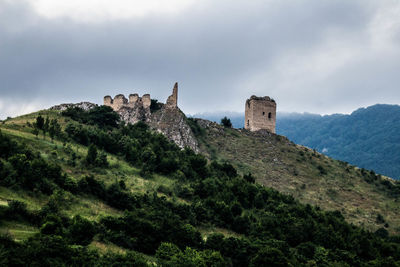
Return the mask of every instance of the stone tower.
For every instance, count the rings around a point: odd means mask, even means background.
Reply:
[[[270,132],[275,133],[276,119],[276,102],[268,96],[262,97],[252,96],[246,100],[245,109],[245,129],[252,131],[256,131],[264,129]]]

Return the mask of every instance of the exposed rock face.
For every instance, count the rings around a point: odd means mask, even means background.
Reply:
[[[141,97],[136,94],[129,95],[129,101],[122,95],[116,95],[113,100],[110,96],[104,96],[104,104],[113,108],[121,117],[123,121],[133,124],[139,121],[145,122],[153,129],[165,135],[169,139],[174,142],[180,147],[183,148],[187,146],[197,152],[199,151],[197,141],[190,127],[186,121],[186,117],[177,105],[178,93],[178,83],[175,83],[172,95],[168,97],[166,104],[162,104],[161,109],[152,113],[150,109],[151,103],[151,99],[149,94],[146,94]]]
[[[166,104],[160,110],[152,114],[149,124],[151,128],[165,135],[169,139],[174,142],[180,147],[183,148],[187,146],[196,152],[199,152],[198,145],[197,141],[190,127],[186,121],[186,117],[179,108],[170,109]]]
[[[67,108],[76,107],[81,108],[86,111],[91,109],[99,105],[93,103],[87,102],[81,102],[79,103],[69,103],[57,105],[49,108],[51,110],[58,110],[63,111],[67,109]]]

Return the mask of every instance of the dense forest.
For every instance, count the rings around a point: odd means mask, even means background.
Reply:
[[[323,116],[308,114],[295,114],[279,118],[277,122],[277,133],[284,135],[296,143],[308,146],[331,157],[342,160],[366,169],[371,169],[378,173],[397,179],[400,178],[400,106],[396,105],[376,105],[366,108],[361,108],[348,115],[339,114]]]
[[[10,200],[6,206],[0,206],[0,224],[10,219],[37,227],[40,231],[28,239],[18,242],[6,234],[1,236],[0,249],[0,265],[13,266],[57,266],[61,265],[88,266],[150,266],[156,264],[162,266],[400,266],[400,237],[389,235],[386,229],[382,227],[375,232],[370,232],[346,222],[339,211],[323,211],[319,207],[301,204],[291,196],[257,184],[252,174],[239,175],[231,163],[211,161],[189,149],[182,150],[163,136],[150,130],[146,124],[125,125],[111,108],[103,106],[87,111],[76,108],[65,110],[57,120],[38,115],[33,123],[27,123],[27,129],[39,140],[47,136],[62,143],[69,156],[60,163],[58,159],[45,156],[33,145],[28,145],[19,139],[0,131],[0,186],[35,197],[47,199],[47,203],[37,210],[27,209],[27,203],[17,200]],[[110,176],[108,184],[96,177],[110,167],[110,154],[140,170],[140,176],[149,181],[160,175],[173,181],[170,187],[159,186],[156,191],[132,192],[124,179]],[[90,196],[121,212],[120,216],[105,216],[96,222],[78,214],[72,217],[66,215],[64,211],[69,196],[79,197]],[[127,253],[102,253],[88,246],[94,239],[123,248]],[[64,165],[74,167],[79,166],[88,170],[87,175],[75,178],[64,169]],[[234,233],[228,236],[221,232],[204,236],[199,229],[212,226]],[[80,157],[67,147],[77,144],[87,148],[86,157]]]

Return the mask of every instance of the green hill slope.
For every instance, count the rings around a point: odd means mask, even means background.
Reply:
[[[120,265],[125,266],[234,266],[309,266],[313,265],[360,266],[394,265],[400,263],[400,237],[388,234],[387,228],[393,233],[397,221],[389,217],[395,212],[389,207],[379,218],[380,225],[370,224],[368,229],[380,229],[372,232],[348,223],[338,211],[327,212],[311,205],[302,204],[292,197],[255,183],[251,175],[242,175],[228,162],[207,161],[205,157],[188,149],[182,150],[161,135],[150,131],[145,124],[117,125],[117,118],[111,110],[101,107],[88,112],[72,110],[62,114],[55,111],[44,111],[8,120],[0,125],[0,256],[0,265],[16,266],[27,265],[53,266],[57,265],[92,266]],[[217,132],[212,143],[207,136],[211,137],[214,130],[203,130],[191,120],[191,125],[197,129],[211,158],[221,159],[236,150],[230,142],[245,143],[248,151],[243,150],[246,159],[258,161],[253,152],[262,143],[278,144],[286,150],[271,160],[283,168],[271,168],[270,177],[287,176],[284,155],[290,158],[300,151],[294,145],[278,136],[250,136],[234,130],[214,127]],[[387,185],[375,186],[378,195],[386,194],[384,199],[391,206],[389,195],[396,192]],[[231,160],[240,170],[248,172],[253,166],[239,161],[239,157]],[[307,168],[315,171],[306,160],[303,167],[298,166],[299,178]],[[331,170],[324,164],[316,170],[331,176]],[[308,150],[304,154],[322,165],[320,156],[312,156]],[[221,144],[217,151],[214,141]],[[258,177],[260,169],[253,168]],[[223,146],[223,137],[228,145]]]
[[[383,216],[389,225],[388,229],[392,232],[400,233],[400,208],[398,204],[400,189],[399,183],[391,179],[386,178],[369,171],[352,166],[344,162],[332,159],[315,151],[295,144],[282,136],[266,133],[254,133],[241,129],[225,128],[215,123],[198,119],[198,124],[201,130],[197,130],[198,137],[201,141],[201,150],[213,159],[231,162],[243,174],[250,172],[257,178],[257,182],[266,186],[274,188],[281,192],[290,194],[302,202],[316,205],[328,210],[339,210],[348,221],[365,227],[371,230],[375,230],[383,225],[376,219],[379,214]]]

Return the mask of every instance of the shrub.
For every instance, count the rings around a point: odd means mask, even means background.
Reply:
[[[225,116],[225,117],[221,119],[221,125],[223,125],[225,127],[231,128],[232,126],[231,120]]]

